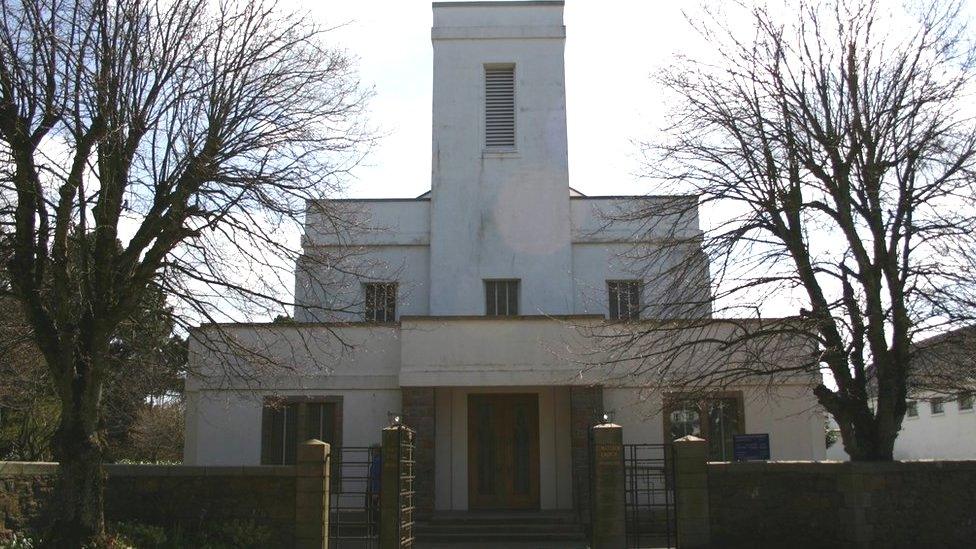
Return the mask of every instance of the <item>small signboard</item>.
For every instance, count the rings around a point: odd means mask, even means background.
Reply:
[[[751,434],[733,435],[733,455],[735,461],[762,461],[770,459],[770,454],[769,437],[768,433],[763,433],[759,434]]]

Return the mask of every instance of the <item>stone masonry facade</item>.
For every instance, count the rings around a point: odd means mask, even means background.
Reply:
[[[191,527],[207,522],[226,520],[249,520],[269,528],[284,547],[291,546],[296,527],[295,504],[296,479],[294,466],[226,467],[165,466],[153,465],[106,465],[105,514],[108,521],[136,521],[164,526],[179,524]],[[44,513],[48,508],[56,477],[57,463],[40,463],[0,462],[0,540],[4,533],[43,528]]]
[[[590,491],[591,487],[590,476],[590,430],[597,422],[599,416],[603,411],[603,386],[578,387],[573,385],[570,389],[571,455],[573,478],[574,505],[582,522],[589,523],[590,519]]]
[[[708,463],[707,483],[712,547],[855,547],[859,548],[916,547],[971,547],[976,535],[976,461],[859,463],[826,462]]]
[[[434,484],[435,472],[435,390],[431,387],[405,387],[401,389],[402,403],[403,423],[415,431],[415,476],[414,483],[416,516],[420,518],[427,518],[433,513],[435,488]]]

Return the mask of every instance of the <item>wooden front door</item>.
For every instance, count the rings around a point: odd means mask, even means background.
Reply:
[[[468,477],[469,509],[537,509],[539,505],[539,426],[537,394],[471,394],[468,399]]]

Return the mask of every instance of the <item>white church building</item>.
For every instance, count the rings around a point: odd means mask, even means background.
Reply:
[[[296,443],[313,436],[343,447],[376,444],[392,413],[402,414],[404,423],[417,430],[417,511],[495,509],[580,509],[587,484],[587,430],[606,411],[623,427],[625,443],[661,443],[691,432],[706,437],[714,460],[731,460],[731,434],[768,433],[773,460],[813,460],[825,458],[824,418],[810,390],[818,379],[794,377],[774,387],[737,386],[696,407],[662,411],[673,394],[602,377],[599,368],[582,368],[577,357],[591,346],[578,327],[613,320],[652,321],[656,282],[625,257],[638,238],[654,239],[625,223],[608,223],[605,215],[654,197],[586,196],[572,189],[568,174],[563,1],[435,2],[433,8],[432,190],[417,198],[341,200],[328,205],[358,212],[366,222],[362,229],[337,235],[310,204],[302,244],[308,258],[328,257],[351,247],[360,270],[333,268],[321,261],[298,261],[294,322],[219,326],[235,340],[233,368],[217,364],[216,350],[200,341],[213,326],[201,326],[191,339],[191,377],[187,380],[186,465],[256,465],[294,462]],[[698,218],[688,218],[680,230],[689,235],[699,231]]]

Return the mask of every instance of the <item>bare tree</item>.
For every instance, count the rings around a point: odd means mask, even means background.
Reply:
[[[976,221],[973,175],[976,135],[972,105],[974,50],[957,2],[927,2],[906,10],[870,0],[832,0],[825,2],[735,3],[733,13],[707,11],[694,21],[710,52],[699,59],[679,58],[659,78],[673,98],[670,125],[661,140],[646,144],[648,175],[669,192],[683,192],[698,198],[650,199],[615,219],[639,224],[645,243],[632,252],[657,286],[643,306],[650,320],[625,331],[611,325],[595,331],[618,373],[637,376],[659,385],[707,393],[738,382],[763,380],[771,384],[788,375],[806,375],[819,380],[813,393],[839,426],[845,450],[855,460],[890,460],[903,417],[916,337],[948,332],[973,320],[974,269],[964,258],[973,250]],[[690,230],[701,207],[702,231]],[[785,319],[767,318],[776,310],[788,310]],[[868,392],[872,371],[878,392]]]
[[[343,176],[358,160],[371,139],[364,125],[364,105],[369,93],[358,83],[349,55],[325,45],[325,32],[302,17],[261,2],[189,0],[0,0],[0,183],[3,187],[1,249],[10,283],[9,294],[20,300],[62,406],[55,447],[59,461],[58,508],[49,543],[74,548],[103,531],[100,417],[104,381],[113,375],[112,342],[120,324],[133,316],[147,287],[164,290],[183,319],[230,320],[288,310],[291,301],[286,274],[299,256],[295,235],[308,208],[338,231],[347,226],[352,217],[320,200],[337,192]]]

